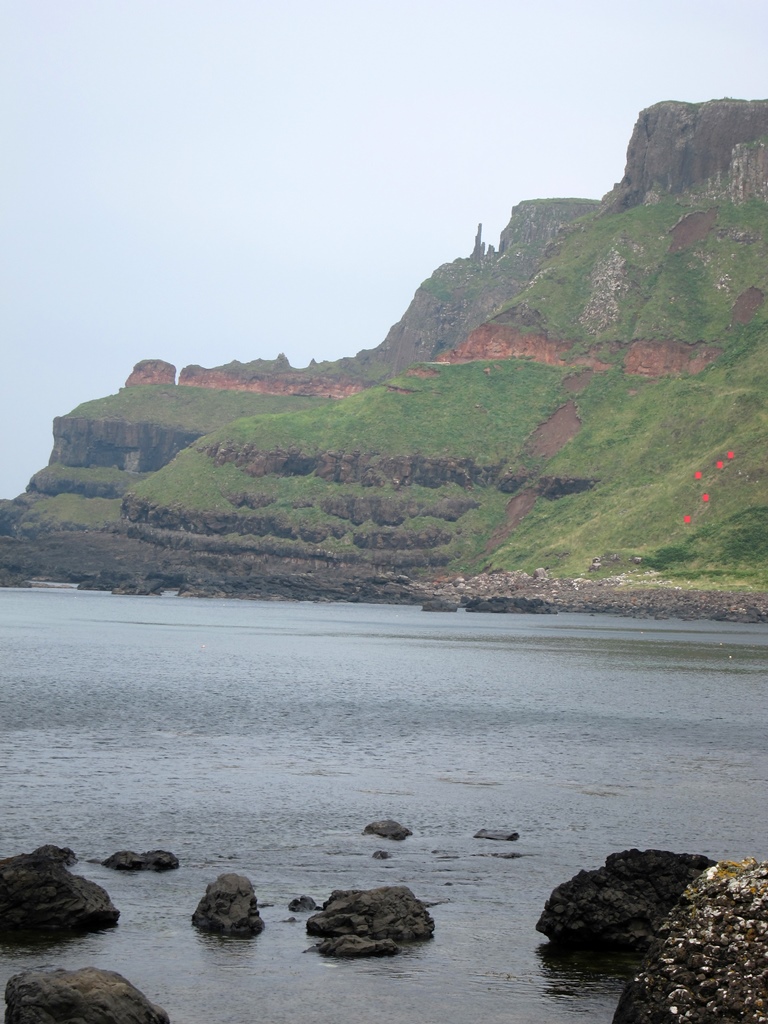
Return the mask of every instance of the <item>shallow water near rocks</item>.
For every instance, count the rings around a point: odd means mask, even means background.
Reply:
[[[551,890],[581,869],[600,867],[609,853],[632,847],[704,853],[715,858],[768,857],[767,779],[768,631],[764,626],[636,621],[595,615],[513,616],[425,613],[409,607],[243,602],[127,597],[67,590],[0,590],[0,856],[10,856],[48,842],[73,847],[80,859],[74,870],[104,885],[122,914],[117,928],[85,936],[0,936],[0,983],[25,968],[95,966],[118,971],[167,1010],[174,1024],[324,1021],[454,1024],[476,1017],[492,1024],[610,1020],[632,958],[556,955],[534,925]],[[305,930],[306,914],[290,914],[289,900],[306,893],[320,903],[337,888],[366,888],[403,883],[432,905],[435,939],[385,960],[342,962],[320,958]],[[250,941],[197,933],[189,920],[208,883],[225,870],[246,874],[254,883],[266,929]],[[182,861],[178,872],[123,874],[92,863],[124,849],[171,849]],[[361,833],[368,821],[392,817],[414,830],[398,843]],[[472,838],[481,828],[518,830],[514,844]],[[392,858],[372,858],[383,847]]]

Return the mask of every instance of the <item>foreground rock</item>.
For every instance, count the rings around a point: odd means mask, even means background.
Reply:
[[[768,865],[748,859],[740,864],[724,862],[712,867],[692,883],[661,927],[657,939],[650,948],[636,977],[625,987],[613,1020],[614,1024],[664,1024],[676,1020],[704,1024],[716,1021],[758,1024],[768,1016]]]
[[[70,873],[66,868],[67,851],[59,851],[53,856],[44,853],[23,854],[0,861],[0,931],[43,929],[96,930],[116,924],[120,915],[106,891],[96,883]]]
[[[144,870],[163,871],[176,869],[180,866],[178,858],[172,852],[161,850],[147,851],[140,854],[127,850],[115,853],[101,862],[102,866],[121,871],[137,871]]]
[[[53,971],[32,970],[11,977],[6,986],[6,1024],[169,1024],[169,1018],[164,1009],[152,1003],[136,988],[118,973],[87,967],[74,971],[57,970]]]
[[[582,871],[553,891],[536,926],[554,943],[571,948],[640,951],[647,949],[663,921],[688,885],[715,862],[703,856],[653,850],[641,851],[633,849],[608,856],[604,867],[591,871]]]
[[[398,822],[390,819],[371,822],[363,829],[363,834],[373,834],[383,838],[399,841],[403,841],[409,836],[413,834],[412,831]]]
[[[233,873],[227,873],[221,875],[207,887],[205,895],[201,900],[192,917],[192,924],[200,930],[230,935],[247,937],[260,933],[264,928],[264,923],[260,916],[252,883],[247,877]]]
[[[397,942],[410,942],[432,938],[435,925],[424,903],[417,899],[409,888],[402,886],[386,886],[367,890],[335,890],[323,905],[323,910],[307,919],[307,931],[311,934],[326,937],[336,937],[350,935],[373,940],[391,939]]]

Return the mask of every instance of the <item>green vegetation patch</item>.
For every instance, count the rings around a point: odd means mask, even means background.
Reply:
[[[69,416],[99,419],[114,419],[129,422],[146,422],[200,431],[206,433],[216,429],[237,418],[315,408],[328,403],[330,399],[308,396],[273,395],[173,385],[146,385],[121,389],[118,394],[84,403],[74,409]]]
[[[752,286],[768,292],[768,205],[754,200],[740,205],[701,199],[694,206],[690,197],[665,197],[653,206],[640,206],[621,213],[582,220],[569,228],[556,254],[545,265],[528,288],[507,305],[508,309],[524,303],[543,316],[543,326],[556,336],[587,344],[638,339],[720,343],[727,349],[739,341],[743,326],[732,324],[732,307],[738,296]],[[714,224],[704,238],[674,251],[672,230],[681,219],[693,213],[717,207]],[[755,316],[765,326],[768,312],[764,305]]]
[[[119,523],[121,503],[121,499],[87,498],[74,494],[60,494],[52,497],[45,497],[36,501],[25,515],[22,527],[22,533],[37,533],[40,529],[53,530],[74,530],[99,529]]]

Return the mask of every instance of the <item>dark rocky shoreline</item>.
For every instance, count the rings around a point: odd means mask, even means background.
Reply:
[[[469,577],[444,575],[429,579],[421,575],[352,566],[299,562],[290,566],[284,558],[233,558],[229,553],[162,551],[115,532],[53,533],[33,541],[0,536],[0,587],[24,587],[49,579],[89,589],[147,596],[173,590],[187,597],[400,604],[420,605],[431,611],[452,611],[462,607],[470,612],[549,614],[564,612],[626,616],[636,618],[728,621],[750,623],[768,623],[768,593],[685,589],[638,565],[610,577],[553,578],[542,568],[533,572],[495,570]]]

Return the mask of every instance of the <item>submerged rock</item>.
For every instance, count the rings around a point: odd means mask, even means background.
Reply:
[[[687,886],[714,862],[703,855],[633,849],[608,856],[604,867],[591,871],[582,871],[553,891],[536,926],[554,943],[571,948],[638,951],[646,950],[662,922]]]
[[[140,854],[127,850],[117,852],[101,862],[102,866],[121,871],[135,871],[146,870],[163,871],[177,869],[179,865],[179,860],[172,852],[161,850],[147,851]]]
[[[52,971],[34,970],[21,973],[11,977],[6,986],[6,1024],[169,1024],[169,1018],[164,1009],[152,1003],[136,988],[118,973],[87,967],[75,971],[57,970]]]
[[[317,909],[317,904],[314,899],[305,895],[299,897],[292,900],[288,906],[289,911],[294,912],[309,912]]]
[[[398,822],[391,819],[385,819],[372,822],[367,825],[363,830],[363,834],[373,834],[383,838],[387,838],[392,840],[401,841],[413,834],[412,831]]]
[[[740,863],[722,862],[704,872],[686,889],[678,903],[663,923],[636,976],[624,988],[612,1024],[664,1024],[676,1020],[699,1024],[721,1021],[755,1024],[766,1021],[768,1001],[768,862],[759,863],[750,859]]]
[[[343,958],[376,957],[397,955],[400,951],[400,947],[391,939],[374,940],[359,936],[347,935],[328,939],[318,944],[317,949],[321,954]]]
[[[252,883],[247,877],[233,873],[225,873],[208,885],[205,893],[192,917],[192,924],[201,930],[239,936],[250,936],[260,933],[264,928],[264,923],[259,914],[257,902]]]
[[[64,929],[75,930],[96,930],[116,924],[120,915],[106,891],[94,882],[70,873],[66,868],[67,852],[54,847],[57,852],[52,855],[45,853],[22,854],[0,861],[0,931]]]
[[[307,933],[328,937],[351,935],[377,940],[389,938],[399,942],[408,942],[432,938],[435,925],[424,903],[417,899],[409,888],[402,886],[385,886],[368,890],[335,890],[324,904],[321,912],[310,917],[307,922]]]
[[[492,830],[482,829],[474,834],[474,838],[485,839],[499,841],[515,841],[519,839],[519,833],[515,831],[505,830]]]

